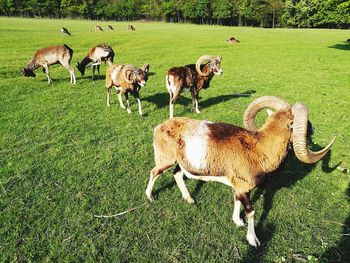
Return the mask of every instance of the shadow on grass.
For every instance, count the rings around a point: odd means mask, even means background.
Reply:
[[[249,90],[239,94],[228,94],[210,98],[203,101],[199,101],[199,107],[202,108],[207,108],[216,104],[227,101],[233,99],[243,97],[248,97],[257,92],[254,90]],[[158,107],[156,108],[162,108],[168,106],[169,102],[169,94],[164,92],[162,93],[158,93],[154,95],[142,98],[142,100],[144,100],[153,103]],[[179,104],[184,106],[191,105],[192,103],[192,99],[187,97],[181,96],[179,96],[175,104]]]
[[[263,262],[263,257],[268,248],[268,244],[274,233],[276,228],[274,224],[265,224],[266,220],[273,205],[274,195],[281,189],[293,186],[297,181],[301,180],[312,171],[316,167],[317,163],[313,164],[305,164],[300,162],[296,157],[293,151],[290,151],[286,159],[276,171],[267,175],[265,179],[259,186],[254,193],[252,200],[253,204],[261,196],[263,196],[263,211],[261,215],[257,220],[256,229],[257,235],[262,245],[257,249],[253,247],[249,248],[248,252],[245,256],[243,262]],[[339,164],[332,167],[329,166],[329,163],[331,155],[331,149],[322,160],[322,172],[329,173],[334,171]],[[317,148],[321,149],[323,147],[314,144],[312,148]]]
[[[349,262],[350,256],[350,215],[349,215],[343,224],[343,229],[342,233],[341,238],[336,246],[330,248],[323,254],[321,258],[322,262]],[[349,204],[350,202],[350,183],[347,188],[346,192]]]
[[[331,46],[328,47],[331,48],[342,50],[350,50],[350,41],[343,41],[342,43],[333,45]]]

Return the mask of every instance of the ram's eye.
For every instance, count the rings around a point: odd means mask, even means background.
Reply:
[[[288,124],[288,127],[292,132],[293,128],[293,122],[292,122]]]

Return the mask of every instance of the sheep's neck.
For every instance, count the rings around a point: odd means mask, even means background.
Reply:
[[[82,61],[80,64],[84,69],[92,60],[88,57],[86,56]]]
[[[261,166],[265,173],[271,172],[277,169],[280,165],[286,156],[288,151],[288,147],[290,138],[290,132],[287,130],[277,130],[274,128],[267,126],[261,133],[261,142],[260,140],[262,152],[260,162]],[[271,136],[272,133],[275,136]]]
[[[41,66],[35,61],[37,60],[33,59],[32,61],[27,64],[25,68],[28,70],[33,71]]]

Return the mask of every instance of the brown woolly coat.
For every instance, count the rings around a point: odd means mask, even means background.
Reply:
[[[291,132],[288,125],[293,118],[290,109],[275,113],[272,118],[269,118],[265,124],[259,131],[255,132],[250,131],[225,123],[214,123],[206,122],[207,132],[206,136],[208,140],[206,160],[206,169],[197,169],[190,164],[185,154],[185,137],[190,136],[196,136],[196,129],[202,121],[185,118],[175,118],[167,120],[156,128],[154,134],[154,142],[156,163],[180,164],[185,170],[194,175],[209,176],[227,176],[237,193],[244,193],[248,192],[256,186],[261,180],[263,175],[278,168],[286,155],[291,136]]]

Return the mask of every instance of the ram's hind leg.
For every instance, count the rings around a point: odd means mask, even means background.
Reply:
[[[188,191],[188,190],[183,179],[183,174],[184,174],[178,164],[173,171],[175,180],[181,192],[182,196],[184,199],[188,204],[192,204],[195,202]]]
[[[165,163],[163,164],[156,164],[156,166],[152,169],[150,173],[150,177],[146,190],[146,195],[148,199],[152,202],[154,201],[154,199],[152,195],[152,190],[155,183],[155,182],[162,173],[166,170],[170,168],[173,164],[174,163],[168,164],[170,163]]]
[[[239,227],[244,226],[244,223],[240,216],[241,201],[237,199],[236,195],[234,193],[234,210],[233,214],[232,219],[237,226]]]

